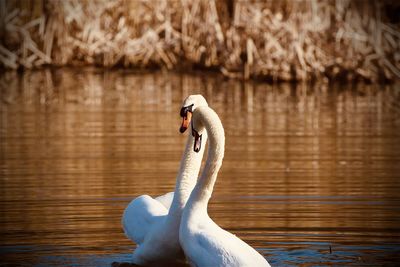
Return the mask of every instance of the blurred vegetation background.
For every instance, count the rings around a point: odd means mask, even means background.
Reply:
[[[272,81],[293,81],[319,79],[333,79],[379,81],[393,81],[400,78],[400,5],[397,1],[357,0],[300,0],[266,1],[254,0],[133,0],[90,1],[68,0],[38,0],[12,1],[0,0],[0,66],[4,69],[24,69],[44,66],[91,65],[106,67],[125,67],[181,69],[199,68],[214,69],[228,77],[265,79]]]

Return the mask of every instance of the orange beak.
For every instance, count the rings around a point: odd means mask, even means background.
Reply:
[[[180,128],[180,132],[183,133],[184,133],[189,126],[192,116],[192,112],[190,112],[188,111],[185,116],[182,117],[182,123]]]

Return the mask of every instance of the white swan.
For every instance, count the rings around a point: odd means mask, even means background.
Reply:
[[[192,131],[195,138],[195,145],[201,141],[201,134],[208,133],[209,141],[209,150],[205,167],[187,202],[183,212],[180,227],[179,237],[180,243],[188,260],[192,266],[202,267],[235,266],[270,266],[266,259],[250,246],[236,236],[221,228],[208,216],[207,207],[223,159],[225,142],[224,129],[218,116],[210,107],[199,107],[193,112],[192,121]]]
[[[147,195],[139,196],[130,203],[125,210],[122,218],[123,228],[127,237],[134,241],[138,246],[133,254],[132,263],[139,265],[147,265],[157,263],[167,263],[184,257],[179,242],[179,226],[183,209],[192,190],[197,180],[202,158],[205,150],[201,149],[198,153],[194,152],[194,137],[190,134],[187,140],[186,147],[181,162],[179,172],[176,179],[175,191],[166,194],[154,199]],[[205,99],[199,95],[194,95],[189,97],[184,101],[181,113],[183,120],[180,130],[183,133],[189,125],[192,112],[198,107],[208,105]]]

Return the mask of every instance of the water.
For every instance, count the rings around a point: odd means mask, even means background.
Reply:
[[[1,183],[0,252],[0,266],[110,266],[112,262],[128,262],[134,246],[123,234],[120,222],[122,211],[132,198],[142,194],[159,195],[172,190],[186,136],[179,133],[181,101],[189,94],[201,92],[220,116],[226,131],[226,155],[209,208],[210,216],[222,227],[236,234],[259,251],[275,266],[325,266],[329,265],[390,266],[400,262],[400,91],[397,85],[284,85],[276,86],[227,80],[215,74],[134,73],[114,71],[59,69],[29,72],[20,75],[7,73],[1,75],[0,179]]]

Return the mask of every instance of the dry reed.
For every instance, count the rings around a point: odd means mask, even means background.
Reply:
[[[298,1],[190,0],[138,0],[88,1],[68,0],[64,1],[50,0],[10,1],[0,0],[0,17],[1,27],[0,62],[3,67],[11,69],[38,67],[44,65],[79,65],[90,64],[107,67],[116,66],[150,67],[161,66],[171,69],[191,65],[218,69],[227,77],[251,78],[257,77],[275,80],[307,80],[320,77],[354,79],[360,77],[367,80],[394,80],[400,78],[400,31],[398,22],[391,23],[384,9],[393,4],[389,1],[382,3],[375,1],[325,0]]]

